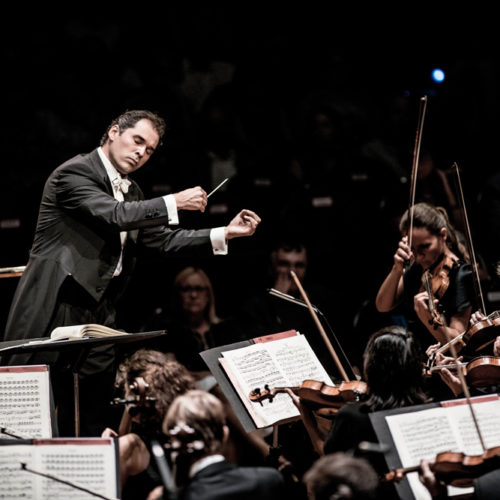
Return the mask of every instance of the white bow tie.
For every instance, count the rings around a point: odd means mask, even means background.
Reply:
[[[128,191],[129,186],[131,185],[131,181],[127,180],[129,179],[117,177],[112,182],[113,186],[116,191],[120,190],[124,193],[127,193]]]

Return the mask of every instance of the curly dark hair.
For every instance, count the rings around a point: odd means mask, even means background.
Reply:
[[[142,435],[161,435],[161,426],[168,409],[175,397],[195,388],[195,380],[185,366],[169,358],[166,354],[156,350],[143,348],[138,350],[123,362],[118,369],[115,385],[123,391],[126,396],[130,395],[130,387],[139,376],[148,384],[147,395],[155,398],[154,405],[138,409],[136,422],[138,433]]]

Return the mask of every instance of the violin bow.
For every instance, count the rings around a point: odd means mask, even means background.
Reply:
[[[486,316],[486,310],[478,269],[478,265],[472,241],[472,237],[467,213],[461,179],[458,166],[455,161],[451,167],[455,169],[459,195],[462,208],[462,212],[464,221],[464,225],[467,235],[467,244],[474,272],[475,282],[478,294],[480,298],[482,311],[483,315]]]
[[[470,392],[464,375],[463,370],[459,369],[457,371],[460,381],[473,421],[483,452],[483,453],[487,450],[479,425],[473,406],[470,400]],[[450,348],[452,356],[454,360],[455,365],[459,365],[455,343],[451,342],[447,331],[445,331]]]
[[[464,197],[459,172],[458,166],[455,161],[453,165],[456,171],[460,197],[462,205],[465,225],[467,232],[467,238],[470,246],[469,250],[479,289],[483,310],[483,314],[485,314],[484,301],[481,290],[477,268],[477,263],[472,243],[471,233],[466,211]],[[470,400],[470,392],[463,373],[463,370],[458,369],[457,373],[474,423],[483,452],[487,450],[473,406]],[[459,365],[454,339],[450,338],[448,331],[445,330],[445,334],[447,338],[447,344],[450,348],[452,356],[456,365]]]
[[[456,184],[458,195],[460,202],[464,226],[466,231],[466,242],[471,261],[472,269],[473,267],[474,284],[481,303],[481,311],[486,317],[486,312],[485,303],[478,271],[478,265],[473,245],[471,231],[466,208],[464,194],[458,165],[455,161],[452,166],[456,173]],[[437,354],[445,351],[457,342],[461,341],[466,331],[452,339],[435,351],[432,356],[434,359]],[[433,359],[430,359],[430,364],[433,365]]]
[[[413,214],[413,207],[415,203],[415,199],[417,175],[419,160],[423,128],[427,106],[427,95],[420,98],[419,114],[416,135],[413,156],[413,160],[411,176],[409,207],[409,214],[410,220],[408,236],[408,244],[411,251],[412,244]]]
[[[337,367],[344,381],[348,382],[349,378],[345,370],[340,361],[338,356],[333,347],[311,304],[307,295],[294,271],[289,271],[292,277],[303,298],[307,305],[311,315],[329,351],[332,356]]]

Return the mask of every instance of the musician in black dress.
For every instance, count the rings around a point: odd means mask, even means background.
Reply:
[[[378,311],[384,313],[399,313],[405,323],[407,328],[416,334],[424,348],[437,342],[443,345],[453,338],[464,332],[468,328],[472,310],[476,303],[472,272],[467,251],[461,242],[444,209],[425,203],[418,203],[412,207],[411,212],[407,211],[401,216],[399,227],[402,237],[394,255],[393,266],[383,282],[376,296],[376,306]],[[427,276],[428,289],[425,284],[425,276]]]

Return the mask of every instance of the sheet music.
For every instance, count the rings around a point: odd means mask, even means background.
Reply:
[[[259,415],[258,426],[270,425],[278,421],[298,417],[300,414],[288,395],[284,393],[277,393],[272,402],[264,400],[260,403],[251,402],[248,397],[249,393],[257,387],[262,390],[266,384],[271,388],[282,387],[298,386],[306,379],[318,380],[328,384],[333,384],[326,371],[320,363],[304,336],[298,335],[262,344],[255,344],[239,349],[222,352],[225,362],[237,380],[235,387],[246,406],[254,409],[250,413]]]
[[[0,427],[5,427],[17,435],[27,438],[47,438],[52,437],[52,428],[50,406],[50,380],[47,365],[30,365],[32,366],[0,367]],[[10,436],[0,433],[0,439],[11,439]]]
[[[72,487],[21,469],[20,463],[25,462],[28,468],[68,481],[113,499],[118,496],[117,485],[117,468],[114,443],[112,439],[104,438],[81,438],[65,439],[61,438],[48,440],[35,440],[32,445],[19,445],[13,444],[0,446],[0,498],[48,499],[53,500],[60,499],[87,500],[95,497],[85,492]]]
[[[36,477],[21,470],[20,464],[28,462],[32,455],[32,445],[10,445],[0,446],[0,498],[13,499],[11,500],[36,498],[37,486]]]
[[[415,412],[387,416],[386,419],[403,467],[411,467],[419,464],[421,459],[434,459],[437,453],[448,451],[453,452],[462,452],[468,455],[482,454],[482,449],[471,414],[470,409],[467,405],[460,404],[455,406],[437,407]],[[500,410],[500,400],[477,402],[473,406],[486,447],[500,446],[500,429],[498,425]],[[421,483],[416,472],[407,475],[410,486],[417,500],[430,500],[431,498],[427,490]],[[455,495],[462,494],[466,491],[473,491],[469,488],[461,488],[449,487],[449,495]]]

